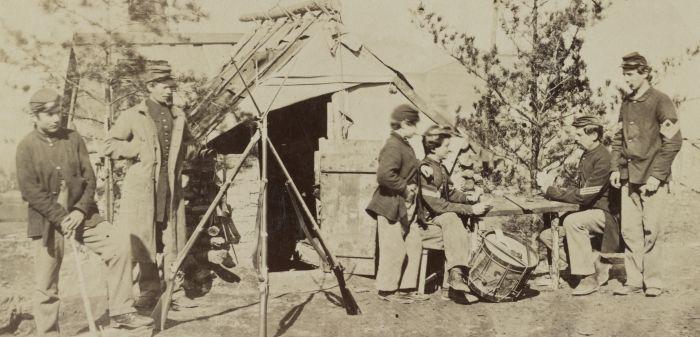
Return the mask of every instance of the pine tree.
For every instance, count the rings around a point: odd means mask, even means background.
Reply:
[[[413,19],[421,28],[432,35],[434,42],[442,47],[464,66],[469,73],[481,80],[482,85],[476,88],[479,98],[474,104],[474,113],[457,121],[469,134],[498,155],[510,160],[519,171],[514,182],[522,187],[534,186],[535,176],[538,171],[560,166],[575,149],[565,127],[577,115],[604,115],[608,107],[605,103],[603,89],[593,90],[586,74],[586,65],[580,53],[584,42],[582,32],[601,19],[605,6],[595,1],[569,0],[564,7],[561,0],[555,3],[545,0],[494,0],[494,6],[500,6],[502,14],[498,21],[500,28],[508,38],[514,51],[514,55],[503,55],[495,45],[487,50],[478,48],[475,44],[475,37],[465,32],[459,32],[444,21],[442,17],[421,4],[413,13]]]

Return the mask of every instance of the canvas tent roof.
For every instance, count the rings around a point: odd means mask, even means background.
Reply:
[[[244,36],[228,62],[223,66],[220,74],[211,81],[208,94],[192,112],[189,120],[195,137],[201,141],[210,141],[236,127],[243,121],[242,112],[257,113],[243,83],[249,84],[253,98],[261,110],[276,110],[298,102],[361,85],[392,84],[428,118],[439,124],[454,124],[453,118],[432,109],[418,96],[402,74],[384,63],[345,28],[337,15],[330,11],[308,12],[302,16],[262,20],[255,29]]]

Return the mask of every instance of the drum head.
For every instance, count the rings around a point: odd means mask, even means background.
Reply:
[[[487,234],[484,238],[484,245],[489,251],[501,260],[511,265],[516,266],[533,267],[537,266],[539,259],[537,252],[532,248],[527,246],[517,239],[509,235],[503,235],[500,241],[494,232]]]

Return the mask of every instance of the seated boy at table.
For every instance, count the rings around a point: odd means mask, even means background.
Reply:
[[[585,295],[595,292],[608,281],[610,265],[602,262],[599,255],[592,250],[591,235],[603,235],[601,253],[614,252],[619,249],[620,237],[619,226],[612,214],[616,214],[614,204],[609,203],[615,198],[609,198],[610,191],[609,182],[611,154],[601,142],[603,131],[602,121],[593,116],[583,116],[575,119],[572,125],[575,129],[575,141],[584,151],[577,168],[578,184],[567,188],[560,188],[553,186],[554,178],[551,174],[542,172],[537,173],[537,183],[548,199],[581,205],[580,210],[564,215],[563,226],[569,250],[569,254],[571,274],[581,280],[572,292],[573,295]],[[541,233],[540,238],[551,251],[551,229],[547,229]]]
[[[471,244],[469,234],[462,221],[461,216],[484,214],[490,207],[483,203],[467,204],[477,200],[468,200],[467,194],[454,189],[446,167],[441,163],[450,153],[449,143],[453,133],[451,129],[438,126],[432,126],[424,133],[422,142],[426,155],[420,166],[419,202],[417,206],[418,218],[417,224],[413,224],[407,238],[408,262],[405,274],[408,280],[416,281],[421,258],[422,242],[441,242],[444,246],[446,261],[446,268],[445,272],[449,272],[450,298],[459,303],[465,304],[477,302],[478,298],[470,294],[469,289],[465,281],[465,272],[468,267],[471,250]]]

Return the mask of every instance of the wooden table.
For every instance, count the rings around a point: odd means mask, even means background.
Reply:
[[[488,200],[494,207],[483,217],[537,214],[543,214],[544,228],[552,227],[552,221],[558,218],[560,213],[570,212],[579,210],[579,205],[547,200],[541,197],[528,198],[521,196],[514,196],[510,195],[498,196],[486,195],[483,199],[484,201]],[[552,262],[550,265],[550,275],[552,279],[552,285],[553,289],[558,289],[559,283],[559,270],[558,266],[559,256],[559,235],[556,228],[552,228]]]

